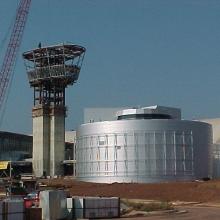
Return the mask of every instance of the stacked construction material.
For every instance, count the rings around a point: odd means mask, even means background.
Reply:
[[[26,208],[25,210],[25,214],[26,220],[42,220],[42,209],[40,208],[35,207],[33,208]]]
[[[120,217],[120,198],[116,197],[74,197],[70,198],[67,198],[67,207],[69,214],[69,219],[80,218],[92,219],[105,218],[113,218]]]
[[[67,216],[67,208],[66,204],[67,204],[66,196],[66,192],[61,190],[46,190],[48,191],[44,191],[40,192],[40,208],[42,208],[42,220],[50,220],[65,219]]]
[[[0,201],[0,220],[5,220],[3,219],[12,220],[23,220],[24,218],[24,204],[23,199],[13,199],[10,198]]]

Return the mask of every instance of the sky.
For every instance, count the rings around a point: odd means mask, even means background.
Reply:
[[[110,107],[162,105],[181,108],[183,119],[192,119],[220,117],[220,10],[220,1],[215,0],[88,0],[32,0],[32,3],[21,45],[5,109],[5,113],[1,126],[1,130],[23,133],[32,133],[32,121],[31,110],[33,103],[33,91],[29,86],[21,53],[36,47],[40,41],[45,46],[65,42],[69,42],[83,46],[87,49],[84,61],[78,82],[71,87],[66,88],[66,103],[68,107],[68,116],[66,120],[66,130],[76,129],[83,121],[83,109],[90,107]],[[2,61],[10,34],[8,34],[15,14],[19,0],[0,0],[0,57]]]

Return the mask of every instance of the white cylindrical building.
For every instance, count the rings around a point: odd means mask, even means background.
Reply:
[[[117,113],[118,120],[114,121],[95,122],[81,125],[77,132],[77,142],[76,157],[77,163],[76,174],[78,179],[84,181],[108,183],[117,182],[156,182],[178,180],[191,180],[209,177],[210,173],[210,154],[212,142],[212,129],[210,125],[202,122],[181,120],[181,113],[179,109],[159,106],[153,106],[144,108],[123,110]]]

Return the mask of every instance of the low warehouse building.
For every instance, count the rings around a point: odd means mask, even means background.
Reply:
[[[0,161],[11,161],[12,173],[12,175],[16,175],[23,172],[23,173],[32,172],[32,166],[31,162],[25,160],[32,157],[32,137],[31,135],[19,134],[10,132],[0,131]],[[7,170],[1,169],[0,170],[0,176],[2,177],[8,174],[9,176],[10,171],[8,163],[6,163],[7,165]]]
[[[23,160],[27,158],[31,158],[32,156],[32,137],[31,135],[19,134],[10,132],[0,131],[0,162],[1,160],[8,161],[19,161]]]
[[[212,141],[212,126],[206,123],[197,121],[181,120],[181,110],[176,108],[172,108],[160,106],[150,106],[150,107],[121,110],[116,114],[118,120],[89,123],[81,125],[77,132],[76,161],[77,161],[76,172],[78,179],[84,181],[109,183],[116,182],[156,182],[178,180],[191,180],[210,177],[210,160]]]
[[[0,131],[0,161],[11,161],[13,170],[12,175],[16,175],[22,173],[28,173],[32,172],[32,158],[33,150],[32,152],[33,146],[33,136],[31,135],[22,134],[14,133],[10,132]],[[74,147],[75,137],[75,131],[65,131],[65,160],[60,162],[64,163],[63,164],[64,172],[65,175],[75,175],[75,160],[73,160],[74,154],[74,150],[73,152]],[[0,176],[4,176],[6,173],[9,174],[9,165],[7,171],[0,170]]]

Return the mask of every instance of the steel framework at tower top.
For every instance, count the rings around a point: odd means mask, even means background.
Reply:
[[[26,68],[30,86],[34,88],[34,105],[52,106],[65,106],[65,88],[69,85],[71,85],[77,81],[86,50],[85,48],[77,45],[71,44],[61,44],[42,48],[40,47],[30,51],[23,53],[23,57],[25,61]]]

